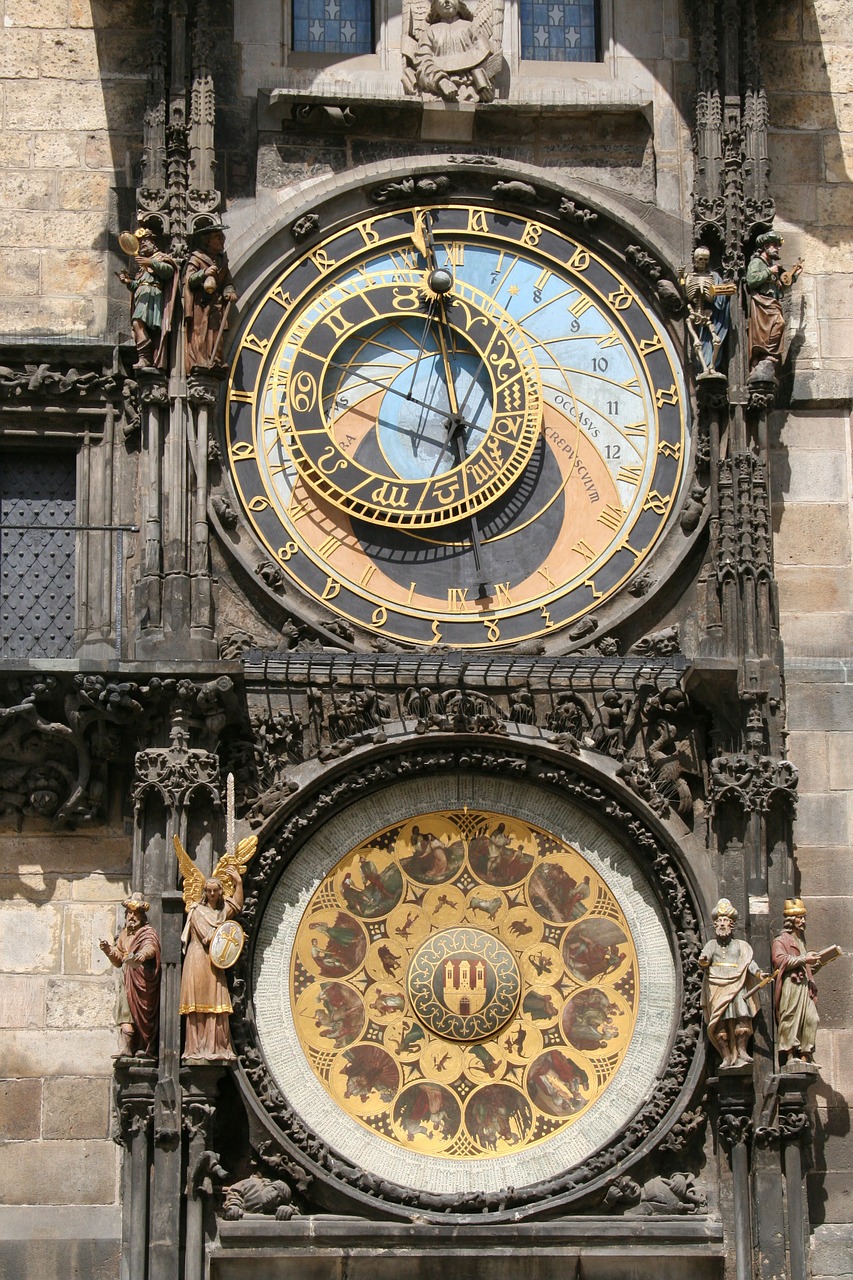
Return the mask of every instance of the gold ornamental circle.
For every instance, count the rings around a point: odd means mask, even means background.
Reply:
[[[480,929],[456,926],[428,936],[412,955],[407,972],[407,989],[413,1013],[423,1027],[448,1040],[466,1042],[485,1040],[497,1034],[512,1019],[517,1007],[521,990],[521,975],[515,955],[500,939]]]
[[[405,1151],[464,1161],[502,1157],[554,1139],[601,1105],[631,1046],[641,1001],[638,949],[623,908],[602,872],[578,847],[530,821],[499,810],[437,810],[405,818],[355,842],[322,876],[296,922],[289,964],[290,1017],[309,1072],[344,1120]]]
[[[337,396],[334,388],[347,364],[356,371],[358,362],[341,361],[341,353],[354,341],[363,343],[381,338],[385,328],[422,313],[423,291],[394,282],[396,273],[376,269],[371,284],[352,294],[340,290],[331,276],[320,301],[286,331],[271,367],[264,392],[265,402],[275,407],[281,443],[311,494],[353,517],[386,526],[425,530],[453,524],[494,504],[524,472],[540,439],[543,412],[541,378],[532,349],[516,321],[483,290],[459,281],[454,290],[454,313],[447,317],[448,330],[480,360],[483,374],[490,384],[491,416],[479,445],[460,461],[426,478],[383,474],[364,467],[335,440]],[[383,399],[397,392],[385,386]],[[450,437],[453,420],[448,416],[446,427]]]

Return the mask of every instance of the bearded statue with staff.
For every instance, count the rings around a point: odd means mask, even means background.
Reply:
[[[237,961],[244,942],[243,930],[236,920],[243,906],[242,877],[257,847],[257,838],[251,835],[235,845],[229,838],[227,851],[218,861],[211,877],[206,880],[175,835],[174,844],[183,880],[183,894],[187,917],[182,939],[184,950],[180,995],[180,1013],[187,1019],[183,1060],[227,1063],[235,1060],[230,1034],[229,1019],[232,1007],[225,971]]]

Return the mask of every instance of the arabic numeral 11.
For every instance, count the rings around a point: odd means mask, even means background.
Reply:
[[[619,416],[619,401],[607,401],[607,414],[613,417]]]

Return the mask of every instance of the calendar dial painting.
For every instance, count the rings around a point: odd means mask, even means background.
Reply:
[[[268,558],[317,605],[389,640],[459,647],[505,646],[536,636],[549,637],[614,595],[652,553],[683,493],[691,439],[686,394],[676,350],[663,322],[614,264],[561,229],[498,207],[462,202],[379,212],[349,223],[281,269],[241,331],[229,380],[226,433],[230,473],[243,510]]]
[[[463,808],[425,811],[373,831],[349,847],[286,911],[288,943],[283,946],[281,907],[270,906],[255,1003],[260,1034],[277,1026],[265,1053],[283,1088],[326,1141],[369,1168],[399,1168],[418,1185],[442,1185],[433,1161],[459,1189],[514,1177],[535,1181],[540,1148],[547,1169],[600,1137],[612,1107],[624,1106],[612,1092],[629,1054],[651,1060],[636,1044],[638,1023],[671,1016],[654,987],[671,979],[671,956],[654,977],[648,971],[649,942],[608,868],[588,849],[511,810]],[[293,1070],[294,1049],[303,1065]]]
[[[623,1057],[634,1028],[637,1001],[636,952],[623,913],[604,883],[579,853],[535,827],[502,814],[437,812],[381,831],[346,855],[318,888],[299,928],[291,975],[299,1039],[311,1068],[337,1103],[362,1124],[409,1149],[465,1158],[481,1158],[543,1140],[582,1114],[605,1092]]]

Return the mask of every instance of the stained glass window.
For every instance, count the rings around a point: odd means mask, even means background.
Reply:
[[[372,0],[293,0],[293,50],[299,52],[338,54],[354,54],[372,53],[374,49],[372,11]]]
[[[573,3],[562,0],[521,0],[521,38],[523,59],[566,62],[595,62],[598,58],[597,21],[597,0],[577,0]]]

